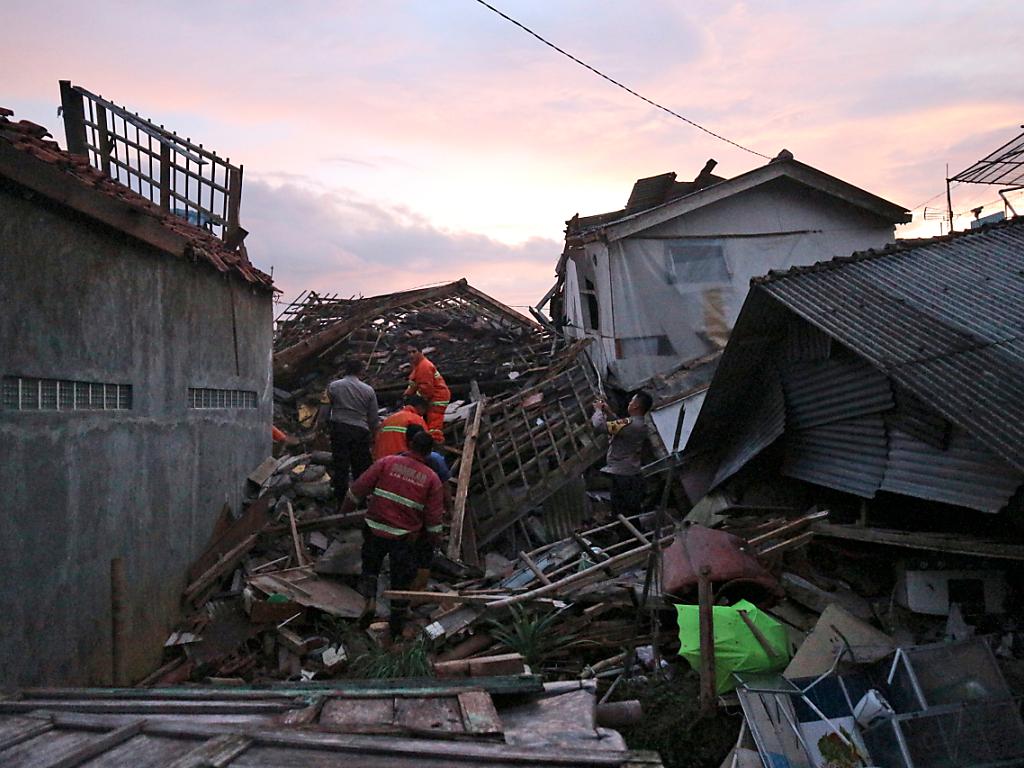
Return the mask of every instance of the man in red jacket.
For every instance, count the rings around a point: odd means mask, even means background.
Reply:
[[[351,513],[365,497],[369,499],[363,534],[362,557],[362,573],[359,584],[360,591],[367,600],[368,610],[374,602],[379,574],[385,555],[390,559],[391,589],[404,590],[411,585],[428,552],[440,543],[442,533],[443,497],[441,481],[426,461],[434,446],[434,440],[425,432],[420,432],[412,438],[409,451],[378,460],[351,485],[341,509],[342,514]],[[403,629],[408,611],[408,601],[392,600],[389,621],[392,637],[397,638]]]

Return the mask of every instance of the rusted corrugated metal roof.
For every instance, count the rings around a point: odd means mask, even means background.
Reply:
[[[211,234],[168,212],[92,167],[87,158],[64,151],[51,139],[47,128],[25,120],[14,121],[12,110],[0,107],[0,178],[9,178],[20,184],[28,184],[36,191],[86,215],[96,212],[85,202],[89,199],[115,202],[128,207],[133,216],[141,215],[152,228],[165,231],[166,238],[145,237],[144,241],[154,244],[164,242],[163,250],[171,250],[176,256],[207,262],[221,272],[235,275],[258,288],[274,289],[271,277],[254,267],[242,251],[231,249]],[[55,195],[44,185],[32,185],[32,179],[41,180],[55,171],[59,171],[59,194]],[[69,193],[76,188],[85,195]],[[32,165],[25,167],[24,160],[30,161]],[[117,226],[108,220],[105,224]]]
[[[1019,219],[906,247],[898,243],[883,250],[864,252],[756,280],[754,292],[764,292],[889,375],[892,379],[1018,469],[1024,471],[1024,219]]]

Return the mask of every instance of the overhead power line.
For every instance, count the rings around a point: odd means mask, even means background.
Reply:
[[[637,98],[717,139],[754,155],[770,160],[771,157],[742,145],[705,127],[694,121],[646,97],[615,79],[607,75],[556,45],[528,27],[483,0],[476,0],[476,2],[518,27],[544,44],[581,66]]]

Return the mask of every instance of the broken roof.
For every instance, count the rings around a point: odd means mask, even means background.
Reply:
[[[757,433],[735,458],[736,469],[781,433],[784,414],[759,427],[757,414],[743,407],[754,370],[762,369],[774,341],[786,339],[787,330],[778,310],[781,305],[891,378],[894,382],[1020,472],[1024,466],[1024,218],[912,244],[897,243],[880,250],[871,250],[755,279],[691,437],[691,457],[720,444],[727,434]]]
[[[516,340],[517,358],[534,357],[539,348],[549,352],[553,336],[537,323],[468,284],[465,279],[442,285],[358,299],[322,298],[313,294],[292,305],[279,316],[275,342],[274,371],[279,378],[293,376],[297,369],[313,361],[321,353],[334,350],[341,341],[361,332],[371,341],[370,359],[377,352],[384,353],[374,344],[419,314],[433,314],[452,321],[457,314],[467,314],[478,318],[488,329],[509,332]],[[479,356],[485,349],[462,348],[444,351]]]
[[[1024,219],[1013,219],[1003,224],[938,238],[927,244],[906,246],[897,243],[879,251],[868,251],[807,267],[800,267],[753,282],[763,291],[883,371],[951,421],[975,435],[1014,467],[1024,469]]]
[[[715,162],[710,161],[692,183],[676,182],[674,173],[637,180],[626,208],[614,212],[587,217],[575,217],[567,223],[566,237],[584,242],[600,238],[616,240],[650,228],[681,215],[773,181],[785,178],[868,211],[892,223],[905,223],[911,220],[911,214],[902,207],[794,159],[791,153],[784,150],[774,159],[760,167],[727,180],[709,173]]]
[[[12,110],[0,107],[0,176],[66,207],[76,211],[171,255],[193,261],[204,261],[223,273],[235,275],[257,288],[272,290],[273,284],[270,276],[255,268],[242,251],[232,249],[211,234],[168,212],[92,167],[87,157],[77,156],[60,148],[46,128],[26,120],[14,121]]]

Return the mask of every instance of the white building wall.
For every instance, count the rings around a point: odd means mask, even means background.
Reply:
[[[635,389],[652,376],[676,368],[680,363],[705,355],[724,345],[746,296],[751,278],[798,265],[805,265],[893,242],[894,227],[858,208],[789,183],[759,187],[613,243],[604,251],[610,262],[606,276],[610,291],[601,294],[603,348],[608,369],[616,384],[627,389]],[[604,325],[609,314],[613,326]]]

